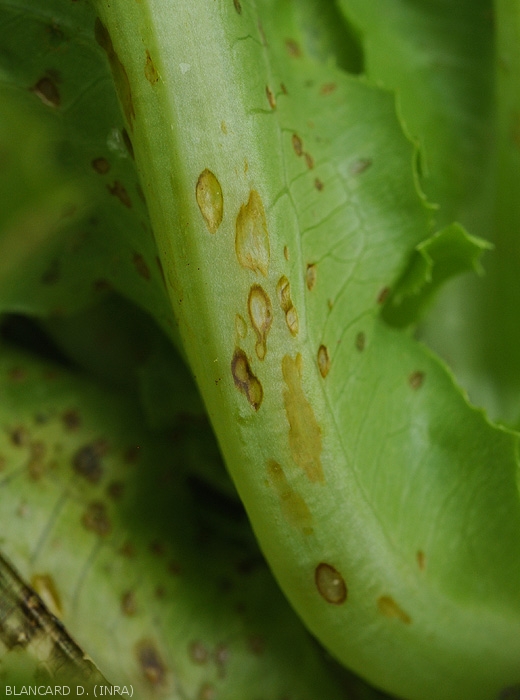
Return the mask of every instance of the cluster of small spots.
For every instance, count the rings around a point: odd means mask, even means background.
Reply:
[[[289,444],[292,457],[295,463],[304,470],[310,481],[324,483],[324,476],[321,461],[321,453],[322,447],[321,430],[316,420],[313,409],[303,391],[301,380],[302,359],[299,353],[294,359],[287,355],[282,359],[282,372],[287,388],[284,392],[285,409],[290,427],[289,434]]]
[[[411,617],[401,608],[391,596],[381,596],[377,602],[378,607],[381,613],[387,617],[396,619],[406,624],[411,624]]]
[[[135,269],[140,277],[148,281],[151,279],[151,272],[149,267],[144,258],[140,253],[134,252],[133,254],[132,261]]]
[[[132,202],[128,193],[126,189],[119,180],[115,180],[112,185],[107,185],[107,189],[111,195],[117,197],[119,200],[125,207],[130,208],[132,207]]]
[[[413,371],[409,376],[408,381],[411,388],[415,390],[419,389],[423,385],[425,377],[425,373],[422,371]]]
[[[323,95],[328,95],[335,91],[337,87],[336,83],[326,83],[321,87],[320,92]]]
[[[38,80],[36,84],[33,86],[32,91],[45,105],[54,108],[60,107],[61,99],[60,94],[55,80],[48,76],[44,76]]]
[[[206,646],[202,642],[198,640],[190,643],[188,652],[190,658],[195,664],[202,665],[207,663],[209,659],[209,652]]]
[[[317,358],[319,370],[322,377],[325,378],[328,374],[330,370],[330,358],[327,347],[322,344],[318,350]]]
[[[426,557],[424,551],[420,550],[418,550],[416,556],[418,566],[421,571],[425,570],[426,564]]]
[[[315,584],[320,594],[326,602],[336,605],[341,605],[347,600],[347,588],[344,579],[337,569],[326,563],[320,563],[315,570]]]
[[[95,172],[101,175],[107,174],[111,167],[110,162],[106,158],[102,157],[97,157],[91,161],[91,165]]]
[[[100,501],[94,501],[89,503],[81,521],[84,527],[88,530],[93,532],[101,537],[105,537],[109,535],[112,529],[111,522],[104,503]]]
[[[377,303],[381,305],[385,303],[385,302],[388,298],[390,291],[389,287],[384,287],[379,293],[377,297]]]
[[[106,53],[109,61],[113,76],[126,119],[131,128],[133,127],[133,122],[135,118],[135,113],[132,94],[130,84],[126,70],[115,52],[111,38],[106,28],[98,17],[96,18],[95,25],[95,37],[97,42],[103,49]]]
[[[75,472],[82,477],[91,483],[96,484],[101,480],[103,473],[102,458],[107,452],[108,446],[105,440],[97,440],[78,449],[72,459],[72,465]]]
[[[159,79],[159,76],[153,61],[148,50],[146,50],[146,57],[144,70],[145,76],[150,84],[155,85]]]
[[[322,191],[324,187],[324,183],[318,178],[316,178],[314,182],[314,185],[316,189],[320,192]]]
[[[311,264],[307,264],[306,271],[306,275],[305,277],[306,281],[306,285],[309,291],[313,290],[316,284],[317,278],[317,269],[316,264],[309,263]]]
[[[196,200],[209,232],[215,234],[222,221],[223,215],[223,195],[220,183],[216,177],[209,169],[205,169],[199,176],[196,185]]]
[[[128,616],[134,616],[137,612],[137,603],[135,593],[132,591],[126,591],[121,598],[121,611],[123,615]]]
[[[270,256],[269,238],[264,207],[260,196],[256,190],[251,190],[247,204],[242,205],[236,219],[235,251],[240,265],[255,272],[260,271],[265,277],[268,271]]]
[[[256,350],[257,357],[261,360],[264,360],[267,350],[267,336],[272,324],[273,317],[271,301],[264,289],[259,285],[256,284],[251,287],[248,299],[248,310],[252,325],[257,337]]]
[[[313,519],[312,514],[302,496],[293,489],[289,483],[281,465],[274,460],[269,460],[267,467],[268,480],[272,487],[275,489],[280,500],[280,506],[285,519],[292,525],[300,529],[304,535],[309,535],[313,533]]]
[[[282,276],[279,280],[277,286],[277,293],[281,307],[285,315],[286,323],[289,330],[293,336],[297,336],[299,329],[299,321],[297,311],[292,301],[291,294],[290,283],[286,276]]]
[[[242,13],[242,7],[240,1],[241,0],[233,0],[233,4],[236,11],[239,15]]]
[[[355,346],[358,351],[361,352],[365,349],[366,341],[366,337],[364,332],[362,331],[361,331],[357,333],[355,340]]]
[[[291,57],[297,58],[302,55],[301,49],[299,45],[295,40],[291,39],[286,39],[285,42],[286,49],[288,53]]]
[[[46,574],[34,574],[31,580],[31,586],[35,592],[41,599],[49,611],[56,617],[61,618],[63,613],[61,599],[54,581],[50,575]]]
[[[361,158],[356,161],[351,165],[350,170],[351,175],[359,175],[366,171],[372,164],[372,160],[369,158]]]
[[[273,111],[276,107],[276,100],[274,95],[272,91],[269,86],[266,86],[265,90],[269,105]]]
[[[164,686],[166,682],[167,669],[154,643],[149,640],[143,640],[136,645],[136,656],[142,673],[147,682],[154,687]]]
[[[241,349],[236,347],[231,363],[231,370],[235,386],[244,394],[252,407],[255,411],[259,410],[263,397],[263,391],[261,383],[252,371],[246,353]]]

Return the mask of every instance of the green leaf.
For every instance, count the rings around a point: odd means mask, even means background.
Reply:
[[[285,593],[313,633],[346,665],[391,693],[417,700],[441,698],[488,700],[519,680],[520,512],[517,483],[517,435],[496,428],[466,402],[445,368],[409,335],[388,328],[380,316],[381,305],[404,272],[417,245],[431,234],[431,212],[417,190],[413,167],[414,153],[396,118],[392,94],[310,58],[289,2],[175,4],[154,0],[134,4],[98,1],[98,29],[122,93],[120,65],[125,67],[133,107],[128,126],[133,129],[134,146],[182,340],[230,470],[261,545]]]
[[[0,150],[6,154],[2,170],[2,217],[0,231],[4,269],[0,278],[0,307],[3,312],[20,312],[35,316],[66,316],[99,301],[109,290],[114,290],[155,316],[169,337],[176,338],[165,290],[165,283],[148,219],[144,198],[133,163],[131,138],[126,131],[102,52],[94,38],[94,14],[88,4],[51,0],[45,4],[0,2],[0,25],[3,29],[0,62],[2,112],[0,118]],[[76,218],[49,239],[48,227],[55,229],[56,209],[61,215],[64,201],[78,212]],[[12,233],[6,217],[16,204],[23,212]],[[35,225],[48,219],[48,226]],[[40,237],[46,245],[36,245]]]
[[[425,308],[439,288],[450,278],[463,272],[472,271],[482,274],[480,259],[484,251],[493,248],[488,242],[471,236],[457,223],[444,228],[417,246],[407,268],[395,286],[381,313],[386,322],[395,327],[402,327],[418,321]]]

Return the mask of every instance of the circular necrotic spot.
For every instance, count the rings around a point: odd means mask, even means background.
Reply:
[[[61,100],[58,88],[55,82],[49,77],[43,77],[33,86],[32,90],[40,99],[45,105],[55,108],[59,107]]]
[[[101,175],[108,173],[111,167],[109,161],[103,157],[99,157],[92,160],[91,165],[95,172]]]
[[[82,518],[82,523],[86,529],[91,531],[102,537],[109,535],[112,529],[112,526],[104,503],[100,501],[94,501],[89,503],[85,512]]]
[[[365,333],[361,331],[356,335],[355,344],[355,346],[358,351],[361,352],[364,350],[366,341]]]
[[[128,193],[126,189],[119,180],[115,180],[112,185],[107,185],[107,189],[111,195],[118,198],[119,200],[125,207],[130,208],[132,207],[132,202]]]
[[[322,377],[325,378],[328,374],[330,370],[330,358],[327,347],[324,345],[320,345],[317,357],[319,370]]]
[[[207,663],[209,657],[209,653],[207,647],[200,641],[198,640],[193,642],[189,646],[189,655],[191,660],[196,664],[201,665]]]
[[[137,644],[136,651],[137,659],[145,679],[151,686],[158,687],[164,685],[166,680],[167,669],[154,643],[149,640],[143,640]]]
[[[133,264],[135,269],[139,275],[141,277],[147,281],[151,279],[151,274],[150,269],[143,256],[137,252],[133,254]]]
[[[307,264],[306,273],[306,284],[309,291],[311,291],[315,286],[317,278],[317,271],[316,264]]]
[[[223,195],[220,183],[214,174],[209,169],[205,169],[199,176],[196,186],[196,200],[200,211],[204,219],[207,228],[210,233],[215,234],[220,225],[223,217]]]
[[[301,139],[297,134],[293,134],[292,137],[292,145],[295,152],[298,157],[299,155],[299,157],[303,155],[303,144]]]
[[[127,591],[122,595],[121,602],[121,612],[126,616],[134,616],[137,612],[137,606],[135,593],[132,591]]]
[[[248,310],[252,325],[257,337],[256,354],[260,360],[264,360],[267,350],[266,344],[267,336],[271,327],[273,317],[271,301],[263,288],[256,284],[251,287],[248,299]]]
[[[410,374],[408,379],[410,387],[415,390],[419,389],[423,385],[425,376],[424,372],[420,371],[415,371]]]
[[[103,468],[101,460],[106,453],[107,449],[107,443],[103,440],[98,440],[79,449],[74,455],[72,461],[72,465],[75,472],[91,483],[96,484],[101,480],[103,473]]]
[[[292,57],[297,58],[302,55],[300,46],[295,40],[291,39],[286,39],[285,43],[288,54]]]
[[[388,297],[390,293],[390,289],[388,287],[384,287],[379,293],[377,297],[377,303],[382,305],[383,304],[384,304]]]
[[[326,563],[320,563],[315,570],[315,583],[318,591],[325,601],[331,604],[340,605],[344,603],[347,597],[347,588],[344,580],[340,573],[332,566]]]
[[[261,383],[252,371],[246,354],[241,348],[236,348],[231,363],[231,370],[235,386],[246,396],[253,409],[257,412],[260,407],[263,397],[263,391]]]

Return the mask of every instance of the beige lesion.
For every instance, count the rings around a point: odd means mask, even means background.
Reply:
[[[274,488],[280,500],[280,505],[282,513],[287,522],[293,526],[301,530],[304,535],[309,535],[313,533],[313,516],[303,497],[291,486],[281,465],[274,460],[269,460],[267,466],[267,471],[269,484]]]
[[[298,353],[295,358],[285,355],[282,361],[282,371],[286,386],[283,395],[286,413],[289,423],[289,445],[292,457],[295,463],[304,470],[310,481],[324,483],[325,479],[321,460],[322,444],[321,430],[316,418],[312,407],[303,390],[302,381],[302,356]]]

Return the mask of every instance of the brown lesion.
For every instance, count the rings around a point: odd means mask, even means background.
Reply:
[[[257,337],[257,341],[255,349],[257,356],[260,360],[264,359],[267,352],[267,336],[271,327],[273,318],[272,305],[269,296],[260,285],[254,284],[250,290],[248,300],[248,309],[251,323]]]
[[[130,83],[126,70],[119,58],[114,48],[112,40],[108,31],[100,19],[96,17],[95,26],[95,37],[97,42],[105,52],[109,62],[117,92],[120,99],[127,122],[132,130],[135,118],[135,111]]]
[[[269,460],[267,466],[268,479],[270,484],[274,489],[279,497],[282,514],[289,524],[301,530],[304,535],[311,535],[313,532],[313,517],[311,512],[304,499],[290,484],[281,465],[274,460]]]
[[[138,642],[135,652],[141,672],[148,684],[154,688],[158,688],[166,685],[167,677],[167,668],[154,642],[148,639],[145,639]]]
[[[383,595],[377,599],[377,605],[379,610],[384,616],[398,620],[405,624],[410,624],[412,621],[408,613],[402,609],[392,597],[388,595]]]
[[[258,192],[254,189],[250,191],[248,202],[241,206],[236,221],[235,250],[237,258],[241,266],[254,272],[261,272],[265,277],[268,271],[270,258],[270,247],[266,216],[262,200]]]
[[[235,386],[244,394],[254,410],[258,411],[262,402],[263,396],[263,389],[261,383],[251,370],[249,360],[245,352],[240,348],[236,348],[231,362],[231,370]]]
[[[294,358],[287,354],[282,361],[282,371],[286,386],[283,396],[287,418],[289,423],[289,445],[294,462],[303,469],[310,481],[324,483],[325,479],[321,461],[322,441],[321,430],[316,418],[312,407],[303,390],[301,373],[302,369],[302,358],[299,354]]]

